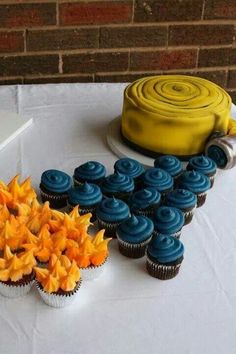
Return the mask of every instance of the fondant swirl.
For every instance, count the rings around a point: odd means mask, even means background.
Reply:
[[[122,174],[118,172],[115,172],[115,173],[106,177],[101,186],[101,188],[104,193],[109,192],[132,192],[134,189],[134,180],[130,176]]]
[[[167,194],[165,201],[166,205],[182,209],[188,208],[192,208],[196,206],[197,202],[197,198],[195,194],[188,190],[184,189],[176,189]]]
[[[99,205],[97,208],[96,213],[97,217],[101,219],[102,220],[110,222],[122,221],[128,218],[130,214],[130,212],[129,208],[127,204],[121,200],[113,198],[105,198]]]
[[[81,165],[74,170],[74,178],[77,179],[81,179],[85,181],[90,181],[90,182],[98,180],[104,178],[106,174],[106,169],[104,165],[96,161],[89,161]]]
[[[157,189],[156,189],[152,187],[145,187],[147,188],[138,191],[134,193],[130,199],[130,205],[131,209],[135,210],[136,209],[143,209],[147,208],[152,205],[157,204],[159,204],[161,199],[161,196]]]
[[[114,166],[115,171],[118,172],[123,173],[121,174],[127,175],[133,178],[136,178],[140,176],[144,171],[144,167],[137,161],[133,159],[129,158],[122,158],[118,160],[117,160]]]
[[[144,216],[138,216],[132,215],[130,218],[120,224],[117,229],[117,234],[120,239],[127,242],[132,243],[139,243],[144,241],[150,237],[153,232],[154,228],[153,222],[148,218]]]
[[[193,192],[194,193],[201,193],[206,192],[209,188],[210,190],[210,182],[209,178],[205,175],[201,173],[194,170],[190,171],[185,171],[181,176],[179,180],[179,186],[182,188],[187,189]]]
[[[83,206],[87,206],[94,205],[102,201],[102,195],[101,190],[98,185],[92,184],[88,184],[86,181],[85,183],[75,188],[73,188],[69,191],[68,195],[69,199],[68,200],[70,204],[75,205],[79,204],[79,205]]]
[[[145,187],[155,187],[159,192],[163,192],[172,188],[173,186],[173,180],[170,174],[164,170],[160,168],[150,168],[145,171],[145,172],[143,176],[143,182]]]
[[[184,255],[184,247],[181,241],[175,238],[175,237],[164,235],[157,235],[159,236],[154,236],[148,246],[147,253],[154,259],[161,263],[168,263],[173,262],[177,260]]]
[[[177,176],[182,170],[182,164],[179,159],[174,156],[170,155],[165,155],[157,158],[154,162],[154,167],[158,167],[161,168],[166,171],[173,177]]]
[[[64,172],[57,170],[52,169],[50,170],[44,171],[41,177],[41,183],[43,187],[52,192],[61,193],[66,192],[70,189],[72,184],[71,177]]]
[[[197,156],[190,159],[187,168],[189,170],[195,170],[204,174],[209,175],[215,174],[217,168],[216,164],[211,158],[204,156]]]
[[[160,206],[154,213],[154,218],[153,218],[155,230],[160,233],[170,235],[180,231],[184,224],[184,216],[182,212],[182,211],[177,208],[165,206]]]

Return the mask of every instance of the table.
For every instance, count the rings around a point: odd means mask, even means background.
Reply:
[[[181,238],[185,246],[185,257],[178,277],[168,281],[160,281],[151,277],[145,272],[145,260],[131,260],[119,254],[116,240],[112,241],[110,247],[110,257],[103,275],[98,279],[91,282],[84,283],[73,306],[62,309],[54,309],[44,304],[34,288],[27,296],[17,299],[0,298],[0,354],[145,354],[235,354],[236,338],[236,250],[235,210],[236,200],[236,169],[218,172],[214,188],[208,193],[206,205],[196,211],[192,224],[184,228]],[[92,159],[98,160],[106,165],[110,174],[116,157],[109,149],[106,143],[106,128],[109,121],[120,114],[122,105],[122,97],[125,84],[63,84],[61,85],[15,86],[0,87],[0,107],[33,117],[34,124],[0,153],[1,178],[6,182],[18,172],[24,178],[31,174],[34,187],[38,188],[41,172],[49,168],[58,168],[72,175],[74,168],[86,161]]]

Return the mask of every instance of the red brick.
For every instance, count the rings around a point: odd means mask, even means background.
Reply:
[[[24,78],[24,84],[35,84],[54,83],[80,83],[93,82],[93,75],[80,75],[72,76],[61,75],[57,76],[37,77],[28,77]]]
[[[165,46],[167,43],[167,27],[161,26],[149,26],[145,27],[141,26],[132,26],[127,27],[110,27],[101,28],[100,33],[100,48],[111,48],[132,47],[161,46]]]
[[[27,50],[32,51],[59,50],[63,50],[85,48],[94,48],[98,47],[99,35],[98,28],[82,28],[80,29],[68,29],[36,31],[36,30],[29,31],[27,35]]]
[[[202,11],[203,1],[201,0],[147,0],[146,1],[140,0],[135,0],[135,7],[134,18],[135,22],[145,22],[168,21],[183,21],[200,20]]]
[[[205,5],[204,18],[207,19],[230,19],[235,20],[236,18],[236,1],[234,0],[208,0]]]
[[[196,66],[196,62],[197,50],[167,50],[163,51],[150,51],[131,52],[131,70],[138,70],[136,71],[145,70],[162,70],[179,69],[183,69],[192,68]]]
[[[156,75],[158,74],[154,72],[154,73],[131,73],[117,74],[113,73],[109,74],[96,74],[95,77],[95,82],[113,82],[117,83],[122,82],[131,82],[138,79],[147,76]]]
[[[227,90],[227,91],[231,97],[233,103],[236,104],[236,90]]]
[[[92,73],[97,72],[118,71],[128,70],[128,52],[107,52],[103,53],[99,52],[92,53],[85,53],[69,55],[63,55],[63,73]]]
[[[229,88],[233,88],[236,89],[236,70],[230,70],[229,72],[228,79],[228,83],[227,87]]]
[[[15,78],[9,78],[1,79],[0,81],[0,85],[12,85],[23,84],[23,78],[21,77],[17,77]]]
[[[118,23],[126,23],[131,21],[132,15],[132,1],[99,1],[91,2],[79,1],[75,3],[62,3],[59,8],[60,12],[60,24],[65,25],[72,25],[95,24]]]
[[[207,67],[222,66],[235,65],[236,59],[236,48],[232,49],[233,48],[211,48],[207,49],[200,49],[199,53],[198,66],[201,67]]]
[[[48,25],[56,25],[56,3],[38,3],[32,4],[28,3],[26,4],[20,4],[0,5],[0,27],[10,27],[8,28],[17,27],[28,27]]]
[[[0,57],[0,76],[20,76],[34,74],[49,74],[58,73],[59,58],[58,55],[44,55],[36,56],[28,55],[30,56],[23,55],[25,56],[8,56]]]
[[[169,27],[169,45],[207,45],[228,44],[232,44],[233,40],[234,32],[234,25],[174,25]]]
[[[20,32],[0,32],[0,51],[1,53],[8,52],[20,52],[24,51],[24,41],[23,32],[19,31]]]

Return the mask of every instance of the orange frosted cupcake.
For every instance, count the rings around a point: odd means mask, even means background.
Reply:
[[[74,261],[71,262],[65,255],[58,257],[54,254],[50,258],[47,268],[43,268],[37,267],[34,268],[36,276],[36,285],[39,292],[42,298],[47,305],[58,308],[70,305],[74,301],[81,284],[80,270],[79,269]]]
[[[13,298],[22,296],[28,293],[33,285],[34,277],[34,273],[33,268],[36,264],[36,261],[31,251],[24,252],[17,254],[13,254],[10,249],[10,247],[6,245],[4,249],[4,253],[3,258],[0,258],[0,294],[4,296]]]

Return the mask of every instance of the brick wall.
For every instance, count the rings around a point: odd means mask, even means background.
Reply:
[[[93,0],[89,1],[63,0],[0,0],[0,84],[13,83],[82,82],[127,82],[148,74],[161,73],[181,73],[200,76],[210,79],[227,89],[236,101],[236,46],[235,35],[236,13],[236,0]]]

